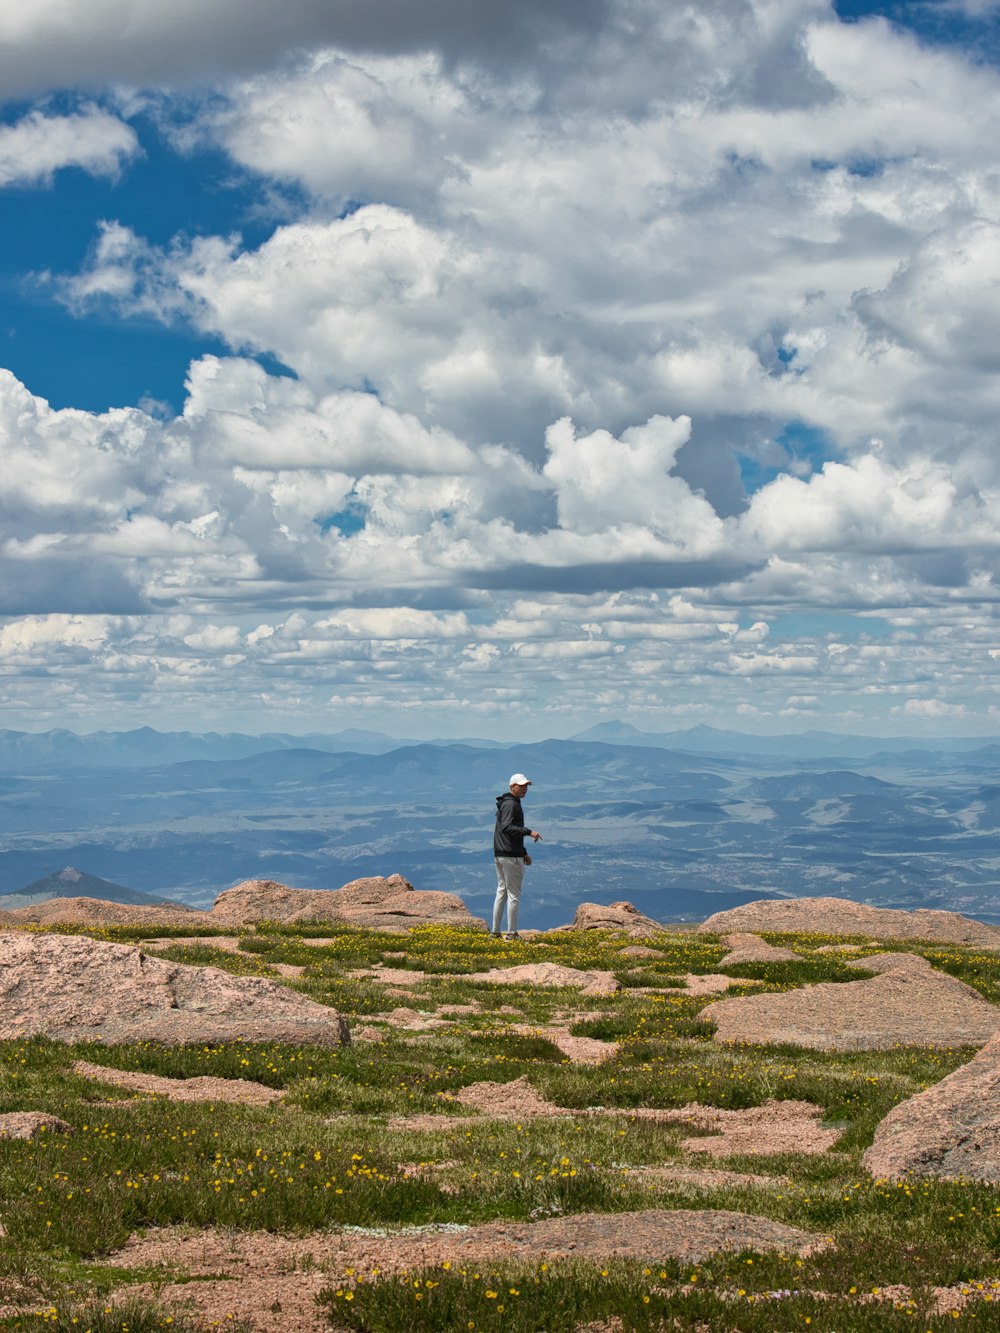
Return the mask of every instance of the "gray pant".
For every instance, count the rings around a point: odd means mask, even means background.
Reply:
[[[505,902],[507,907],[507,927],[509,935],[516,933],[521,894],[525,865],[523,859],[518,857],[495,857],[497,876],[497,891],[493,910],[492,929],[494,934],[499,934]]]

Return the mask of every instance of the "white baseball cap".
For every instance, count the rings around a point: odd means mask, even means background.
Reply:
[[[531,781],[523,773],[514,773],[511,777],[509,783],[509,787],[524,785],[532,785]]]

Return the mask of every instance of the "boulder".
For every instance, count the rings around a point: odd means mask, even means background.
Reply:
[[[578,905],[572,924],[557,928],[561,931],[605,930],[622,932],[635,936],[647,936],[664,933],[665,927],[651,918],[643,914],[630,902],[620,901],[606,906],[587,902]]]
[[[973,945],[1000,949],[1000,928],[981,923],[958,913],[927,909],[910,911],[872,907],[843,898],[820,897],[792,899],[757,900],[713,915],[698,927],[698,932],[719,934],[730,931],[809,933],[862,936],[879,939],[908,939]]]
[[[43,1133],[72,1133],[72,1127],[66,1122],[52,1115],[43,1112],[23,1111],[0,1114],[0,1139],[32,1139]]]
[[[728,998],[707,1005],[700,1016],[716,1025],[716,1041],[762,1044],[788,1043],[819,1050],[876,1050],[908,1045],[936,1046],[983,1045],[1000,1029],[1000,1009],[966,984],[931,967],[924,959],[896,953],[881,975],[855,982],[818,984],[784,992]],[[870,959],[857,960],[857,967],[868,967]]]
[[[298,890],[270,880],[249,880],[218,895],[212,910],[212,921],[229,925],[245,925],[269,920],[290,924],[335,923],[391,932],[403,932],[413,926],[440,924],[459,925],[485,931],[486,923],[470,914],[463,900],[456,895],[438,891],[418,891],[399,874],[387,877],[368,877],[353,881],[336,890]]]
[[[863,1157],[863,1164],[874,1177],[895,1180],[908,1175],[1000,1183],[1000,1037],[995,1037],[970,1061],[932,1087],[898,1104],[877,1127],[872,1144]]]
[[[159,905],[126,904],[87,897],[59,897],[31,906],[19,908],[5,915],[10,916],[12,925],[38,924],[43,925],[64,924],[105,925],[181,926],[185,928],[218,924],[210,915],[196,910],[167,904]]]
[[[214,968],[189,966],[149,956],[136,947],[100,942],[85,937],[15,932],[0,933],[0,1039],[18,1039],[39,1035],[70,1042],[94,1040],[112,1044],[146,1040],[177,1044],[238,1040],[338,1046],[349,1042],[347,1023],[338,1013],[265,978],[235,976]]]
[[[721,941],[730,951],[719,962],[718,966],[738,966],[746,963],[800,961],[800,956],[786,948],[770,945],[757,935],[744,933],[734,933],[723,936]]]
[[[574,987],[586,996],[602,996],[617,993],[620,989],[620,985],[611,972],[598,970],[583,970],[547,962],[491,969],[485,972],[469,974],[463,980],[484,982],[494,984],[523,984],[554,987]]]

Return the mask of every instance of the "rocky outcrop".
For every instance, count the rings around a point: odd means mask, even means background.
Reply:
[[[611,972],[598,970],[583,970],[552,963],[538,963],[491,969],[485,972],[469,974],[463,980],[484,982],[494,984],[512,984],[557,987],[571,987],[579,990],[584,996],[602,996],[617,993],[621,986]]]
[[[70,1133],[73,1129],[68,1123],[52,1115],[43,1112],[23,1111],[0,1114],[0,1139],[32,1139],[43,1133]]]
[[[208,914],[192,909],[167,904],[159,905],[126,904],[87,897],[59,897],[32,906],[19,908],[8,914],[12,925],[41,924],[117,925],[180,926],[186,928],[201,926],[217,926],[217,922]]]
[[[264,978],[234,976],[214,968],[188,966],[148,956],[139,949],[75,936],[0,932],[0,1040],[40,1035],[64,1041],[98,1040],[110,1044],[146,1040],[177,1044],[238,1040],[338,1046],[350,1040],[346,1021],[337,1013]]]
[[[723,936],[721,941],[730,951],[720,961],[718,965],[734,967],[748,963],[763,963],[793,961],[800,961],[800,956],[786,948],[770,945],[757,935],[744,933],[734,933]]]
[[[1000,949],[1000,928],[981,923],[958,913],[926,909],[912,911],[878,908],[836,897],[819,897],[754,901],[713,915],[698,927],[698,932],[720,934],[728,931],[809,933],[864,936],[877,939],[903,939],[965,944]]]
[[[865,1050],[890,1049],[898,1045],[942,1046],[983,1045],[1000,1029],[1000,1008],[989,1003],[972,987],[931,967],[924,959],[908,954],[876,955],[890,959],[881,975],[855,982],[817,984],[782,993],[733,997],[709,1004],[700,1016],[715,1024],[717,1041],[763,1044],[787,1043],[822,1050]],[[870,968],[871,959],[862,959],[855,966]]]
[[[268,920],[291,924],[325,923],[350,925],[391,932],[403,932],[413,926],[440,924],[459,925],[485,931],[486,923],[470,914],[463,900],[456,895],[438,891],[418,891],[399,874],[387,877],[371,877],[355,880],[336,890],[295,890],[275,881],[249,880],[225,891],[216,899],[211,915],[214,922],[229,925],[246,925]]]
[[[863,1164],[874,1177],[895,1180],[908,1175],[1000,1183],[1000,1037],[993,1038],[973,1060],[928,1089],[898,1104],[877,1127],[872,1145],[864,1155]]]
[[[593,903],[581,903],[577,908],[574,919],[570,925],[559,927],[560,931],[606,930],[623,932],[635,936],[647,936],[664,933],[665,927],[642,913],[633,905],[625,900],[605,906]]]

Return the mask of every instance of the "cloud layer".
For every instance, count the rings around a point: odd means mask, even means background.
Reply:
[[[657,725],[685,718],[914,726],[992,725],[997,636],[1000,182],[989,147],[1000,134],[1000,75],[955,48],[931,48],[880,20],[844,25],[823,0],[715,0],[703,5],[509,6],[502,18],[467,6],[453,28],[433,6],[398,28],[372,7],[285,5],[276,66],[252,33],[221,50],[226,14],[108,0],[93,6],[81,36],[83,83],[117,79],[154,85],[140,99],[183,155],[221,149],[261,190],[294,187],[298,210],[252,248],[233,235],[182,237],[162,247],[114,217],[95,219],[89,261],[57,282],[58,297],[78,316],[178,323],[231,348],[192,363],[182,415],[157,420],[139,409],[55,412],[9,375],[0,378],[5,477],[0,663],[24,708],[99,719],[113,697],[191,720],[210,707],[238,717],[243,700],[305,724],[431,716],[430,730],[463,729],[467,712],[501,726],[507,714],[584,721],[609,712]],[[104,174],[124,169],[139,147],[120,92],[115,110],[32,111],[0,135],[8,182],[43,182],[70,163]],[[64,8],[52,0],[7,34],[41,89],[62,82]],[[198,30],[211,95],[164,90],[182,77],[170,43]],[[119,45],[98,39],[129,10]]]

